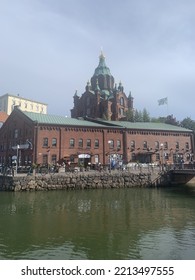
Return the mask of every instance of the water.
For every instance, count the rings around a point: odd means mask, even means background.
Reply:
[[[122,189],[92,190],[13,193],[0,192],[0,259],[97,259],[146,259],[195,259],[195,187],[178,187],[169,189]]]

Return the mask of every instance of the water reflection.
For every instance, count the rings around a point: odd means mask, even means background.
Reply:
[[[195,253],[194,247],[195,235],[195,188],[181,188],[170,189],[124,189],[63,191],[21,193],[0,193],[0,259],[6,259],[195,259]]]

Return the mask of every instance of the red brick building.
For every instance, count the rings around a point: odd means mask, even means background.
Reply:
[[[91,79],[91,82],[88,82],[85,89],[85,92],[79,98],[77,91],[74,96],[74,106],[71,112],[71,118],[85,117],[100,118],[108,120],[121,120],[126,118],[126,114],[128,110],[133,110],[133,99],[130,92],[128,98],[126,95],[123,87],[121,81],[118,86],[114,83],[114,78],[111,74],[110,69],[106,65],[104,56],[101,52],[99,59],[99,65],[95,70],[94,74]]]
[[[25,166],[30,165],[34,163],[44,165],[61,163],[65,161],[74,163],[76,165],[83,163],[85,166],[101,164],[111,164],[115,165],[123,163],[138,161],[142,163],[178,162],[182,160],[189,163],[193,158],[193,135],[192,131],[184,128],[166,124],[152,123],[135,123],[124,121],[106,121],[94,119],[79,119],[28,112],[23,112],[16,107],[3,125],[0,130],[0,165],[12,165],[13,161],[17,161],[18,165]]]

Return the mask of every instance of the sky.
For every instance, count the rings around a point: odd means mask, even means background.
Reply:
[[[0,95],[8,93],[48,104],[48,114],[70,116],[70,111],[73,107],[73,96],[76,90],[80,96],[84,92],[87,81],[91,79],[99,62],[99,56],[102,48],[108,66],[117,84],[121,81],[128,96],[130,91],[134,99],[134,108],[141,111],[145,108],[152,117],[172,115],[178,120],[182,120],[188,116],[195,121],[195,50],[195,0],[124,0],[118,1],[110,0],[0,0]],[[167,97],[168,105],[158,105],[158,100]]]

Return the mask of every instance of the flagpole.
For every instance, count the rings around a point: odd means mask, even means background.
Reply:
[[[166,97],[158,100],[158,105],[167,105],[167,117],[169,114],[168,102],[168,98]]]

